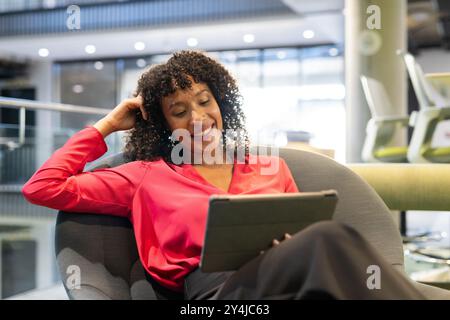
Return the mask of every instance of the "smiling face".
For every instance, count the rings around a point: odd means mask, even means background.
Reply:
[[[141,160],[146,161],[154,161],[162,159],[168,163],[174,163],[174,153],[183,156],[180,162],[185,162],[185,143],[173,144],[170,138],[176,137],[179,130],[184,130],[189,138],[195,127],[193,123],[200,123],[199,132],[212,126],[214,131],[213,136],[220,136],[219,142],[221,148],[215,148],[213,143],[204,143],[204,149],[201,140],[199,149],[203,149],[203,155],[214,155],[214,161],[220,161],[221,154],[211,150],[220,150],[227,155],[240,147],[248,153],[249,138],[245,122],[246,117],[242,109],[242,98],[235,79],[220,63],[201,52],[185,50],[175,53],[164,63],[153,65],[140,76],[136,90],[136,94],[142,95],[144,107],[149,116],[147,121],[140,116],[136,117],[136,127],[131,131],[124,148],[124,157],[129,161]]]
[[[206,148],[213,141],[217,145],[218,139],[209,140],[212,137],[217,137],[217,134],[223,130],[223,124],[221,112],[218,104],[207,84],[203,83],[197,83],[191,78],[191,88],[187,88],[183,90],[179,89],[172,94],[162,98],[162,111],[171,132],[177,129],[184,129],[190,137],[190,145],[185,145],[193,152],[200,152]],[[193,143],[198,140],[201,143]]]

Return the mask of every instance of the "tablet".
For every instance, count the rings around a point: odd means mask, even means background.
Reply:
[[[287,193],[244,195],[214,195],[210,197],[206,227],[200,262],[200,269],[204,272],[212,272],[236,270],[244,264],[259,255],[261,251],[270,248],[273,239],[282,239],[285,233],[293,234],[316,222],[332,219],[338,198],[335,189],[317,192]]]

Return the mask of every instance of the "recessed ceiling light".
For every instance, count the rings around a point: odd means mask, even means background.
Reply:
[[[43,57],[47,57],[49,54],[49,50],[46,48],[40,48],[38,51],[39,56]]]
[[[102,70],[104,66],[103,62],[99,61],[96,61],[94,64],[94,68],[97,70]]]
[[[134,48],[139,51],[141,51],[145,49],[145,43],[140,41],[139,41],[134,44]]]
[[[312,30],[307,30],[303,31],[303,37],[306,39],[312,39],[315,35],[314,31]]]
[[[286,58],[287,55],[285,51],[278,51],[276,54],[277,58],[281,60]]]
[[[73,92],[78,94],[83,92],[84,90],[84,89],[83,85],[77,84],[73,86],[72,89]]]
[[[96,52],[96,47],[93,45],[87,45],[85,48],[85,52],[89,54],[92,54]]]
[[[247,43],[253,43],[255,40],[255,35],[253,34],[245,34],[243,37],[243,41]]]
[[[42,4],[44,8],[52,9],[56,7],[56,0],[44,0]]]
[[[136,61],[136,65],[140,68],[144,68],[147,64],[146,60],[141,58],[142,59],[137,59]]]
[[[330,48],[328,52],[330,56],[337,56],[339,53],[338,49],[333,47],[334,48]]]
[[[190,37],[192,38],[188,38],[187,41],[187,45],[190,47],[194,47],[198,45],[198,40],[196,38]]]

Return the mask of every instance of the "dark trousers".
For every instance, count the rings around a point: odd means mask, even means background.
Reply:
[[[336,222],[327,221],[314,224],[250,261],[236,271],[228,272],[204,273],[197,269],[188,275],[185,282],[185,300],[207,299],[392,299],[426,299],[400,272],[396,270],[356,231],[352,228]]]

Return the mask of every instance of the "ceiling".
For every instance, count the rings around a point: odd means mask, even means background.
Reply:
[[[344,17],[342,13],[344,6],[344,0],[278,0],[293,11],[291,15],[248,18],[239,20],[155,27],[149,27],[138,29],[118,30],[26,36],[17,36],[0,38],[0,58],[17,61],[26,60],[76,60],[142,56],[188,48],[187,39],[194,36],[198,41],[196,48],[206,50],[220,50],[265,47],[306,46],[327,43],[343,44],[344,38]],[[433,3],[446,3],[441,0],[437,2],[429,0],[408,0],[408,25],[410,50],[414,51],[414,47],[441,45],[442,35],[439,29],[439,19],[449,14],[438,10]],[[91,55],[85,52],[85,45],[95,45],[97,51]],[[302,34],[304,30],[314,30],[313,39],[305,39]],[[47,48],[51,54],[44,58],[38,55],[39,48]],[[253,34],[255,40],[251,43],[245,43],[242,38],[246,34]],[[137,41],[143,42],[146,46],[141,52],[133,47]]]
[[[128,57],[167,52],[188,48],[187,39],[194,36],[198,41],[196,48],[206,50],[240,49],[260,47],[304,46],[328,43],[342,43],[344,38],[344,19],[342,13],[343,1],[337,0],[318,0],[314,1],[298,0],[282,0],[296,13],[289,16],[275,16],[226,22],[154,28],[100,32],[89,32],[65,34],[61,35],[23,36],[0,38],[0,55],[22,59],[45,60],[68,60],[97,59],[113,57]],[[85,51],[85,45],[92,45],[96,46],[96,52],[88,55]],[[244,34],[254,34],[254,42],[250,43],[243,42]],[[49,49],[49,55],[43,58],[38,55],[39,48],[45,48]],[[314,31],[314,37],[306,40],[303,36],[305,29]],[[145,50],[137,51],[133,46],[139,41],[145,43]]]

